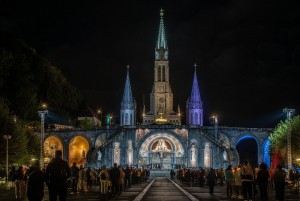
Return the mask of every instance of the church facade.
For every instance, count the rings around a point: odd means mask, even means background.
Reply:
[[[263,161],[269,164],[268,148],[269,144],[268,136],[272,131],[272,129],[227,127],[220,127],[216,119],[213,126],[203,126],[203,108],[196,71],[196,66],[193,78],[193,84],[191,88],[191,96],[187,99],[186,112],[187,119],[186,125],[182,125],[181,120],[181,113],[179,105],[175,113],[173,102],[173,95],[169,81],[170,79],[169,72],[168,47],[164,28],[163,13],[161,10],[158,38],[155,48],[154,73],[154,82],[152,90],[150,94],[150,108],[147,112],[144,105],[142,124],[136,126],[136,101],[133,99],[128,66],[123,96],[120,108],[120,127],[112,127],[108,126],[104,129],[97,129],[88,131],[72,130],[61,132],[46,132],[44,147],[45,162],[49,161],[54,155],[55,150],[59,149],[63,151],[64,158],[71,164],[74,162],[92,167],[99,167],[103,165],[109,167],[114,163],[152,169],[176,169],[184,167],[224,168],[230,164],[235,165],[240,163],[240,157],[236,147],[240,142],[246,139],[253,139],[257,146],[252,148],[257,154],[257,160],[253,161],[254,165]]]

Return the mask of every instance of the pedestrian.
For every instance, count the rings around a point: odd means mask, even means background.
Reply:
[[[121,194],[122,193],[122,189],[124,184],[125,172],[124,172],[122,167],[120,164],[118,167],[120,174],[119,178],[118,179],[118,194]]]
[[[60,201],[66,201],[67,189],[67,180],[70,176],[71,175],[70,168],[67,162],[62,159],[62,151],[60,150],[56,150],[55,153],[55,157],[48,165],[46,169],[45,177],[46,179],[46,183],[48,187],[49,193],[49,201],[56,201],[58,195]]]
[[[216,183],[217,177],[217,176],[214,169],[212,168],[211,168],[207,176],[207,184],[209,187],[209,193],[212,194],[214,193],[214,187]]]
[[[256,180],[259,187],[260,195],[260,197],[261,201],[267,201],[268,199],[268,187],[270,175],[269,176],[269,171],[267,169],[267,165],[265,163],[261,163],[259,171],[257,172],[257,176]]]
[[[281,201],[285,200],[284,199],[285,188],[285,184],[286,172],[283,170],[281,165],[277,165],[277,167],[274,174],[275,191],[276,193],[276,200]]]
[[[15,193],[16,199],[24,199],[25,197],[26,181],[25,171],[23,167],[24,166],[20,166],[15,173],[13,177],[13,179],[15,182]]]
[[[126,165],[125,172],[124,184],[124,188],[127,188],[127,185],[130,189],[131,185],[131,170],[130,170],[128,165]]]
[[[32,170],[28,177],[27,182],[27,197],[29,201],[40,201],[43,199],[44,195],[44,186],[45,176],[43,171],[41,170],[39,160],[35,160],[32,165]]]
[[[244,200],[252,201],[252,188],[254,176],[252,167],[249,165],[247,161],[245,161],[244,164],[241,169],[241,179],[242,183],[243,193]]]
[[[111,190],[112,195],[114,196],[117,192],[118,180],[120,176],[120,172],[117,166],[117,163],[114,163],[113,167],[110,170],[110,176],[109,174],[112,183]]]
[[[227,186],[226,190],[227,194],[227,197],[230,198],[232,197],[232,192],[234,180],[233,174],[232,165],[230,165],[226,168],[225,173],[225,181]]]
[[[92,181],[91,176],[92,172],[90,168],[91,167],[88,167],[86,172],[86,176],[87,188],[89,190],[91,190],[92,186]]]
[[[235,198],[239,199],[243,199],[242,193],[242,189],[241,174],[241,165],[240,165],[236,168],[235,168],[233,176],[234,176],[234,184]]]
[[[103,164],[102,169],[100,172],[100,190],[101,194],[107,194],[108,190],[109,182],[109,174],[107,170],[105,164],[104,166]]]
[[[14,177],[13,179],[15,172],[15,166],[12,166],[10,169],[8,176],[9,186],[9,188],[13,188],[14,186]]]
[[[77,187],[79,175],[79,169],[76,165],[76,162],[73,162],[73,164],[70,170],[71,172],[71,180],[72,192],[71,194],[77,193]]]
[[[78,176],[78,186],[80,191],[84,191],[84,183],[85,175],[85,171],[83,167],[83,165],[80,165]]]

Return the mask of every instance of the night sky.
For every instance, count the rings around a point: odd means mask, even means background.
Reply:
[[[54,65],[60,68],[69,81],[80,91],[91,108],[101,107],[105,113],[112,113],[118,118],[126,74],[126,66],[130,64],[130,76],[133,93],[137,103],[138,114],[141,114],[144,101],[148,110],[151,89],[153,84],[154,50],[158,34],[159,20],[159,12],[161,8],[165,10],[164,21],[169,52],[171,85],[174,96],[174,111],[179,104],[184,113],[186,101],[190,95],[194,70],[194,63],[198,63],[197,73],[204,110],[205,125],[210,125],[209,115],[218,114],[221,126],[271,127],[286,117],[282,112],[283,107],[295,108],[298,115],[300,108],[300,6],[289,1],[257,0],[189,1],[185,0],[151,1],[92,1],[74,0],[30,1],[1,0],[0,5],[0,28],[19,36],[30,46],[36,49],[38,54],[47,58]]]

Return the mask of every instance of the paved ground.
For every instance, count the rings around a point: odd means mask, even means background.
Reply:
[[[216,185],[214,195],[210,195],[208,192],[208,187],[199,187],[198,184],[190,184],[186,183],[182,184],[177,180],[172,180],[172,181],[167,178],[157,177],[141,183],[139,184],[133,184],[131,188],[125,189],[121,194],[114,197],[102,195],[100,194],[98,186],[94,186],[91,191],[86,191],[78,193],[74,195],[68,194],[67,201],[97,201],[101,200],[120,201],[127,201],[131,200],[138,201],[172,201],[176,200],[185,201],[190,200],[213,201],[234,201],[238,199],[231,199],[227,198],[226,193],[226,186]],[[0,183],[0,200],[7,201],[11,201],[16,200],[14,196],[14,188],[9,189],[6,183]],[[285,201],[299,201],[299,193],[292,192],[290,187],[286,187],[286,192]],[[271,188],[269,201],[275,201],[275,192]],[[46,189],[44,201],[48,201],[48,193]],[[259,195],[255,200],[256,201],[260,201]],[[22,200],[26,201],[27,199]]]

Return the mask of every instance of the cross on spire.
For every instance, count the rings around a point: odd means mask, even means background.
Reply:
[[[164,10],[162,9],[160,9],[160,16],[163,17],[164,13],[163,14]]]
[[[194,65],[195,69],[196,72],[197,65],[196,62]]]

